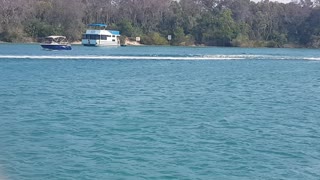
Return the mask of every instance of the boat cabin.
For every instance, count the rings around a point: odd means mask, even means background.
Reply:
[[[120,45],[120,41],[119,36],[120,38],[120,32],[118,31],[112,30],[108,30],[106,29],[107,25],[105,24],[89,24],[89,29],[87,29],[85,34],[82,35],[82,44],[85,46],[118,46]]]
[[[67,38],[64,36],[49,36],[45,38],[43,43],[46,44],[68,44]]]

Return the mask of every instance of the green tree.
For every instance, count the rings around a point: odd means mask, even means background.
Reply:
[[[133,37],[142,36],[143,34],[142,30],[140,29],[142,28],[136,27],[133,26],[131,21],[129,20],[123,20],[121,21],[117,24],[117,28],[121,31],[121,35],[123,35],[129,37]]]
[[[143,44],[152,45],[168,45],[168,42],[165,37],[162,37],[160,33],[155,32],[151,32],[153,33],[150,33],[142,37],[141,41]]]
[[[239,30],[238,26],[234,21],[232,17],[232,12],[228,9],[221,11],[217,16],[214,16],[207,13],[200,21],[199,26],[198,26],[196,31],[194,32],[197,39],[201,44],[220,46],[231,46],[231,43],[232,39],[236,38],[237,35]]]
[[[318,8],[317,8],[313,10],[310,15],[302,25],[300,35],[300,43],[301,43],[307,46],[314,47],[320,47],[319,44],[320,46],[320,18],[319,20],[320,14],[320,9]]]
[[[29,23],[25,26],[25,30],[28,35],[35,39],[51,35],[57,34],[61,34],[61,29],[60,29],[56,27],[51,25],[44,22],[42,22],[36,19],[32,20],[34,21],[27,22]]]

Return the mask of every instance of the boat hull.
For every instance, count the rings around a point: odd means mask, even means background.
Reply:
[[[70,45],[55,45],[45,44],[41,44],[41,47],[45,49],[52,50],[70,50],[72,49]]]
[[[120,46],[119,40],[118,42],[117,40],[115,41],[99,40],[92,40],[86,39],[82,39],[82,45],[87,46],[105,47],[112,46]]]
[[[83,44],[83,46],[99,47],[117,47],[121,45],[115,44],[110,45],[100,44]]]

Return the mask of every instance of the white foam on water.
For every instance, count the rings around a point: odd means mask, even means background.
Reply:
[[[225,55],[221,54],[219,55],[215,55],[193,56],[183,56],[179,57],[173,56],[151,56],[153,55],[147,56],[115,56],[117,55],[111,56],[83,56],[79,55],[75,56],[54,56],[28,55],[0,55],[0,59],[47,59],[70,60],[241,60],[245,59],[250,60],[305,60],[320,61],[320,57],[298,57],[286,56],[264,55],[250,55],[246,54],[234,55]]]
[[[312,57],[308,58],[302,58],[305,60],[318,61],[320,61],[320,57],[314,58],[316,57]]]
[[[231,60],[244,59],[246,58],[229,56],[227,55],[223,56],[217,55],[219,56],[208,56],[184,57],[180,57],[160,56],[42,56],[22,55],[15,56],[13,55],[0,55],[0,59],[51,59],[61,59],[82,60]]]

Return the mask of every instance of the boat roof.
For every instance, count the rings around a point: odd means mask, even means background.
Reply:
[[[52,36],[48,36],[45,38],[54,38],[52,39],[61,38],[67,38],[64,36],[58,36],[54,35]]]
[[[100,29],[100,30],[104,30],[113,35],[115,35],[120,36],[120,32],[116,30],[106,30],[105,28],[107,27],[107,24],[99,23],[94,23],[92,24],[88,24],[89,27],[98,27],[102,28],[100,27],[104,28],[104,29]]]
[[[111,34],[116,35],[120,35],[120,32],[115,30],[108,30]]]
[[[88,26],[99,27],[107,27],[107,24],[97,23],[93,23],[95,24],[88,24]]]

